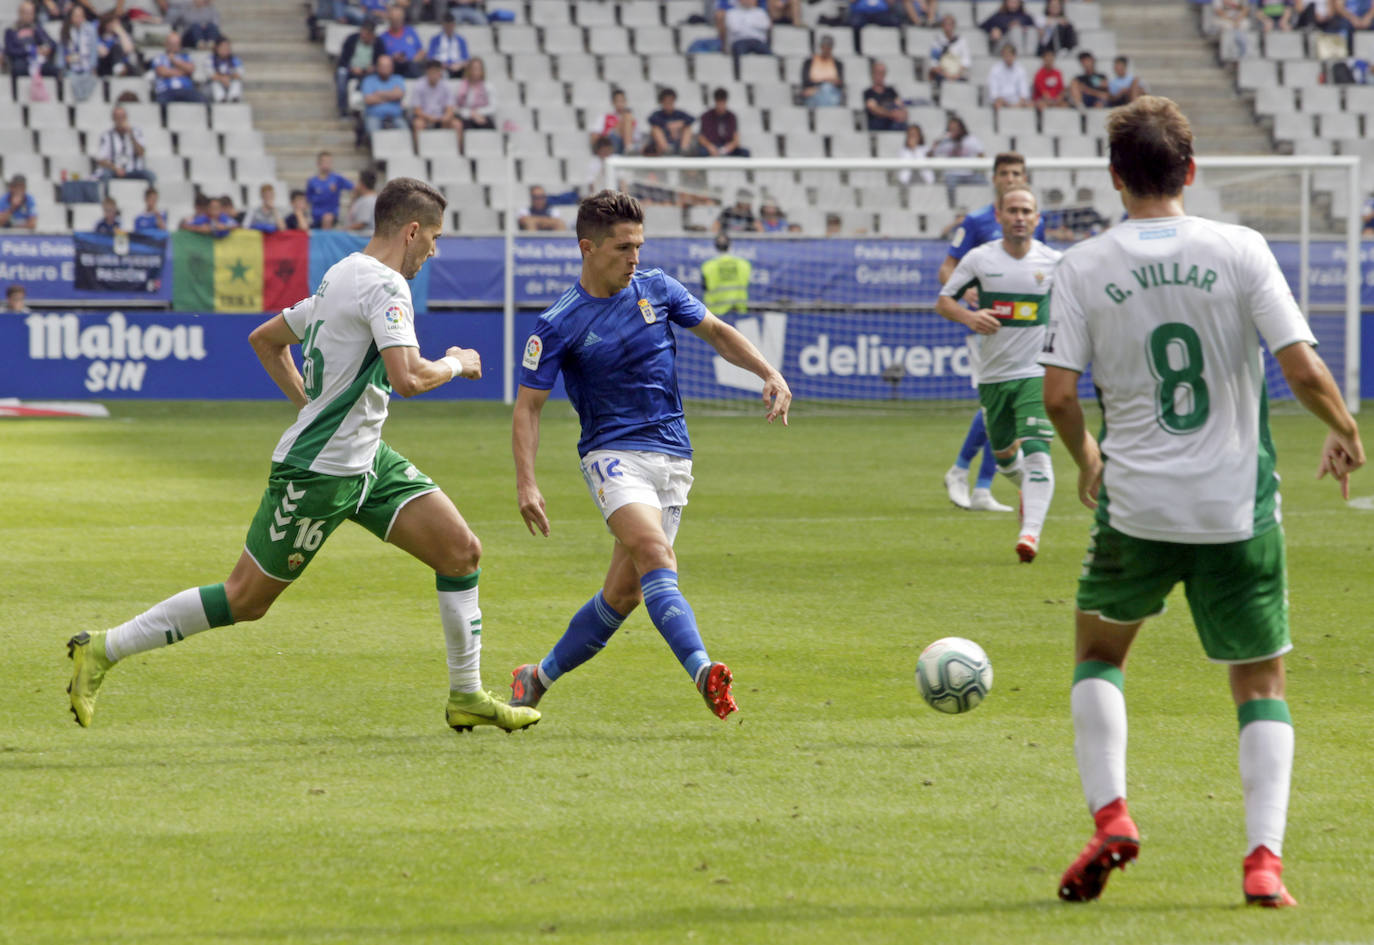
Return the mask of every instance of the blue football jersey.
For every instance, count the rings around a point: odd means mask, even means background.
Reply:
[[[1002,238],[1000,226],[996,219],[994,204],[990,204],[966,215],[961,225],[955,232],[951,241],[948,255],[956,260],[960,260],[975,247]],[[1044,214],[1042,214],[1034,232],[1034,238],[1043,242],[1045,238],[1045,223]]]
[[[705,306],[674,279],[658,269],[636,272],[627,288],[607,299],[590,296],[578,282],[540,316],[524,350],[518,383],[530,388],[549,391],[562,371],[565,388],[581,422],[580,456],[599,449],[644,450],[685,457],[692,456],[677,379],[675,338],[670,323],[690,328],[700,323],[707,313]]]

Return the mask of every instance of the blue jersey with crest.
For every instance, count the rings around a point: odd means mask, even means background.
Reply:
[[[956,260],[962,260],[965,255],[974,248],[1001,238],[1003,234],[996,218],[995,205],[991,204],[967,214],[951,239],[948,255]],[[1033,235],[1035,239],[1044,242],[1045,238],[1045,217],[1042,213]]]
[[[627,288],[606,299],[590,296],[578,282],[541,315],[524,349],[519,383],[530,388],[549,391],[562,370],[566,392],[581,421],[580,456],[599,449],[643,450],[685,457],[692,455],[676,373],[676,343],[671,323],[687,328],[697,326],[707,314],[705,306],[674,279],[659,269],[636,272]]]

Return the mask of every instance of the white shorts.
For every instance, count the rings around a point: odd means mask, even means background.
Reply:
[[[687,458],[647,451],[595,450],[581,458],[581,469],[591,496],[605,519],[623,506],[634,502],[662,509],[664,532],[670,543],[674,541],[693,480],[691,473],[692,461]]]

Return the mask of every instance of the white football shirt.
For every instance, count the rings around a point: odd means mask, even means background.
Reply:
[[[301,410],[295,423],[281,436],[272,460],[330,475],[351,476],[370,470],[381,438],[381,427],[387,415],[391,387],[380,351],[395,346],[419,347],[414,328],[414,313],[409,285],[400,273],[364,253],[352,253],[329,269],[314,295],[282,312],[288,326],[301,340],[305,390],[310,402]]]
[[[975,248],[964,255],[941,291],[941,295],[958,299],[971,287],[976,287],[979,294],[978,308],[991,310],[1001,323],[998,331],[989,335],[973,334],[968,342],[979,385],[1042,376],[1043,368],[1038,361],[1049,318],[1051,288],[1055,266],[1062,254],[1035,239],[1025,256],[1018,259],[1006,252],[1001,238]]]
[[[1104,412],[1104,506],[1099,513],[1114,529],[1142,539],[1207,544],[1244,540],[1272,528],[1279,520],[1275,458],[1267,422],[1267,401],[1259,337],[1275,352],[1293,343],[1317,343],[1263,237],[1253,229],[1186,216],[1129,220],[1066,251],[1056,272],[1051,318],[1041,363],[1083,372],[1090,364]]]

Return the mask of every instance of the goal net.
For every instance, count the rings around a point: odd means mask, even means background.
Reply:
[[[991,203],[990,159],[763,159],[612,157],[611,178],[646,206],[646,239],[641,266],[662,268],[699,296],[703,295],[702,265],[719,254],[713,239],[722,226],[730,232],[729,253],[751,263],[747,308],[721,313],[781,368],[799,401],[869,407],[973,400],[967,330],[934,314],[940,271],[960,215]],[[1254,227],[1266,236],[1320,343],[1320,350],[1354,410],[1358,405],[1359,224],[1358,167],[1353,157],[1200,158],[1197,183],[1184,192],[1189,213]],[[1062,249],[1119,221],[1124,215],[1103,158],[1051,158],[1028,154],[1028,167],[1052,244]],[[685,398],[746,406],[762,386],[756,377],[724,362],[693,335],[679,333],[679,379]],[[1273,359],[1265,357],[1271,399],[1292,398]],[[1090,377],[1084,377],[1083,395],[1092,396]]]

